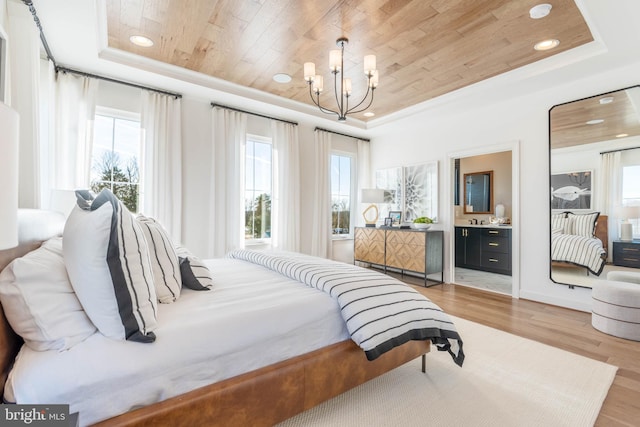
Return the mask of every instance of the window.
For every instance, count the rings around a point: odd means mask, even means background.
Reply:
[[[331,192],[332,214],[332,228],[334,236],[341,236],[350,235],[351,231],[352,182],[353,184],[352,173],[354,169],[352,166],[352,156],[346,155],[332,154],[331,159]]]
[[[91,191],[98,193],[105,188],[110,189],[125,205],[131,212],[136,213],[139,209],[140,159],[141,149],[141,133],[139,120],[121,117],[115,114],[96,114],[94,128],[94,138],[92,155],[91,182]]]
[[[272,187],[272,145],[270,139],[248,135],[246,145],[245,168],[245,240],[252,240],[267,239],[271,237],[271,209]]]
[[[622,206],[640,206],[640,165],[624,166],[623,168],[622,191]],[[640,238],[640,218],[629,218],[628,220],[633,224],[633,238]]]

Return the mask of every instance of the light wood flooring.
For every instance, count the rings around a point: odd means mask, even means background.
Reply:
[[[452,315],[482,324],[613,365],[618,366],[618,371],[595,426],[640,426],[640,342],[628,341],[601,333],[591,326],[591,314],[521,299],[514,299],[508,296],[467,287],[447,284],[425,288],[419,285],[421,281],[404,277],[407,283],[417,284],[415,288]]]

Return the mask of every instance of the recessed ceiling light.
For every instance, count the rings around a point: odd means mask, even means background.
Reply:
[[[145,47],[150,47],[154,45],[153,41],[147,37],[139,35],[133,35],[129,38],[130,42],[138,46]]]
[[[591,125],[599,124],[604,122],[604,120],[602,119],[594,119],[586,122],[586,124]]]
[[[629,136],[629,135],[625,133],[621,133],[621,134],[616,135],[616,138],[621,138]]]
[[[290,75],[283,73],[278,73],[273,76],[273,80],[279,83],[289,83],[292,79]]]
[[[366,117],[371,117],[375,116],[375,113],[371,112],[365,112],[363,115]]]
[[[534,49],[540,51],[548,50],[557,47],[560,43],[560,41],[556,39],[549,39],[537,43],[534,45]]]
[[[546,17],[550,12],[552,8],[552,4],[538,4],[530,9],[529,13],[531,18],[534,19],[540,19]]]
[[[604,97],[599,100],[599,103],[603,105],[611,103],[614,101],[614,97],[612,96],[606,96],[608,97]]]

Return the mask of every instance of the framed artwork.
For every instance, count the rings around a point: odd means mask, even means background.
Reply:
[[[418,165],[404,167],[404,215],[405,221],[411,221],[417,218],[425,216],[437,220],[438,212],[438,164],[437,161]]]
[[[385,189],[385,202],[379,206],[381,217],[388,217],[391,211],[400,211],[404,221],[411,221],[416,218],[425,216],[437,221],[438,213],[438,161],[410,166],[376,170],[376,188]]]
[[[593,170],[583,170],[574,172],[554,173],[551,176],[551,208],[558,210],[592,210],[593,191],[592,189],[593,177]]]
[[[402,211],[390,211],[389,214],[388,218],[392,219],[391,220],[391,225],[394,226],[398,226],[401,224],[402,220]]]

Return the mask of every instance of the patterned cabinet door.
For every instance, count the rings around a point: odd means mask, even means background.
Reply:
[[[384,230],[371,227],[356,227],[355,230],[354,256],[356,261],[361,261],[375,264],[384,265],[385,261],[385,239]]]
[[[387,253],[386,258],[387,262],[387,266],[418,272],[425,272],[425,252],[426,232],[418,232],[394,230],[387,230]]]

